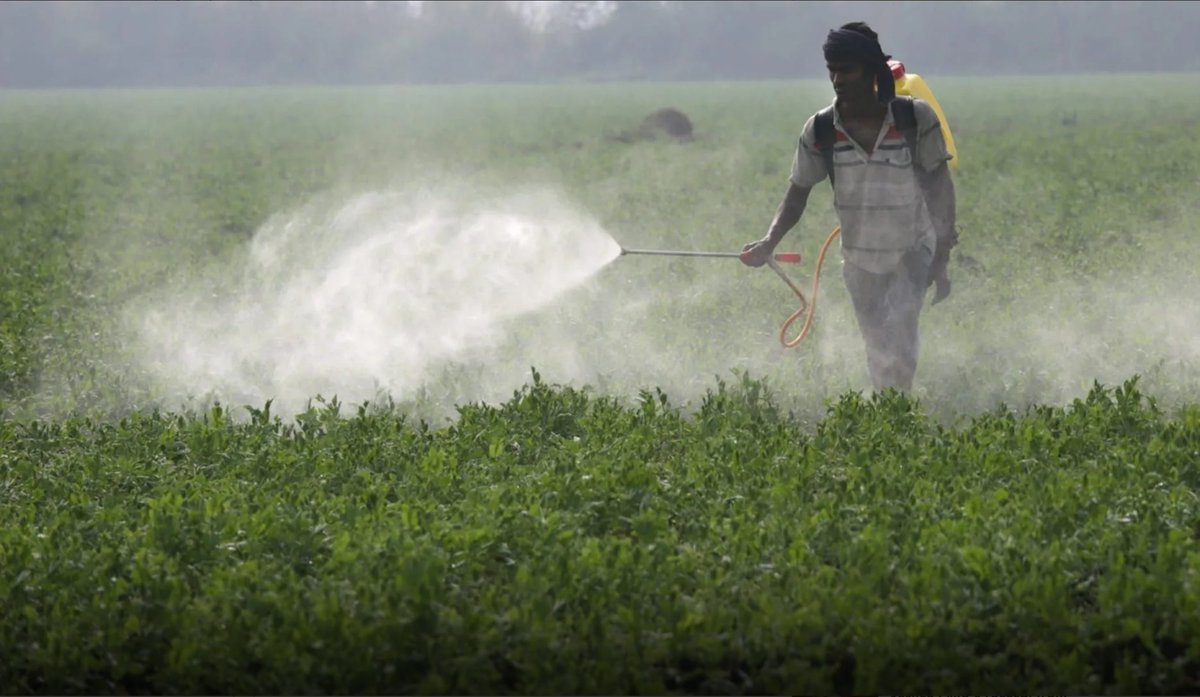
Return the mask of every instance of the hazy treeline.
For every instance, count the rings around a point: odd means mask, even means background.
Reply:
[[[1200,49],[1194,35],[1200,24],[1200,2],[879,2],[549,2],[112,2],[0,2],[0,87],[198,86],[205,85],[404,83],[657,79],[759,79],[822,76],[820,46],[827,29],[849,20],[865,19],[879,30],[885,49],[925,74],[1014,74],[1187,71],[1200,69]]]

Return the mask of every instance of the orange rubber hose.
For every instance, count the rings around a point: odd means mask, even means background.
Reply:
[[[767,263],[779,274],[800,300],[800,306],[782,325],[779,336],[781,342],[785,348],[794,348],[805,339],[811,328],[815,312],[816,297],[819,287],[820,275],[826,253],[830,245],[840,233],[840,225],[834,228],[821,247],[816,263],[813,285],[811,305],[802,292],[770,258]],[[807,312],[807,317],[798,336],[790,341],[786,338],[788,330],[795,321]]]

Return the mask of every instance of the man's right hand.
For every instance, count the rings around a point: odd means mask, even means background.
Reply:
[[[757,268],[763,266],[771,257],[775,247],[766,239],[762,239],[745,245],[740,256],[741,261],[748,266]]]

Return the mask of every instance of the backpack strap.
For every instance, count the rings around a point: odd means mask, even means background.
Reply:
[[[903,135],[908,146],[912,152],[915,160],[918,142],[918,130],[913,99],[907,96],[896,96],[890,104],[894,122],[897,129]]]
[[[814,124],[815,144],[817,149],[823,157],[831,186],[834,184],[834,175],[833,156],[835,141],[834,114],[832,104],[818,112],[814,118]]]

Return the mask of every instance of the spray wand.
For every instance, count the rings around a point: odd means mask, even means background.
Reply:
[[[648,255],[671,256],[700,257],[729,257],[744,258],[746,253],[722,252],[673,251],[668,250],[627,249],[622,248],[621,255]],[[786,263],[799,263],[803,257],[798,253],[782,253],[773,255],[776,261]]]
[[[828,247],[840,233],[840,226],[836,226],[826,239],[820,250],[815,269],[811,305],[801,290],[779,266],[779,262],[794,264],[800,263],[802,258],[800,253],[780,253],[768,258],[766,262],[769,267],[778,274],[799,299],[801,305],[782,325],[779,336],[781,342],[785,348],[794,348],[808,335],[812,324],[821,270]],[[701,257],[731,257],[745,260],[747,252],[735,253],[636,249],[626,249],[622,247],[619,255],[643,255]],[[786,338],[789,328],[798,318],[807,313],[807,317],[798,336],[790,340]]]

